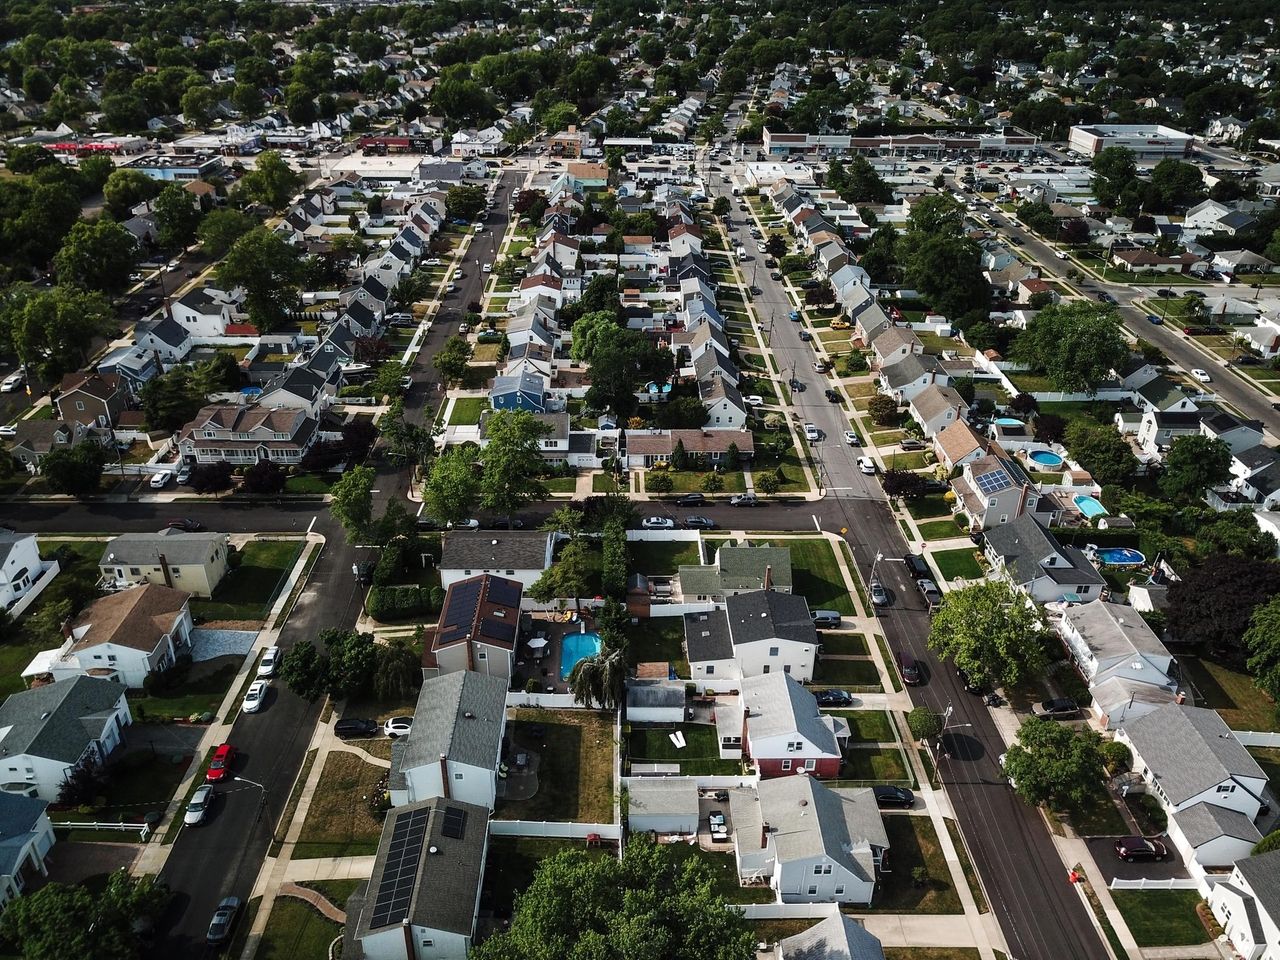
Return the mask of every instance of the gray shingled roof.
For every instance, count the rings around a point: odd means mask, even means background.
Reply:
[[[792,861],[824,856],[845,866],[850,872],[867,880],[875,880],[874,860],[870,848],[888,849],[889,842],[872,790],[868,788],[835,791],[808,776],[793,776],[760,781],[758,787],[761,815],[770,826],[772,839],[780,861]]]
[[[546,567],[547,545],[552,533],[541,531],[464,531],[456,530],[445,534],[440,565],[440,569],[482,570],[487,569],[542,570]]]
[[[70,679],[12,694],[0,706],[0,747],[8,757],[26,754],[67,763],[76,763],[94,739],[126,690],[125,686],[114,681],[89,676],[77,676]]]
[[[824,723],[814,696],[787,673],[771,673],[743,679],[741,690],[742,703],[748,714],[747,725],[749,735],[753,738],[764,738],[797,732],[816,747],[831,755],[839,755],[839,749],[833,730]]]
[[[793,582],[790,547],[756,546],[723,546],[717,551],[716,559],[720,572],[720,581],[723,588],[734,590],[762,589],[766,567],[773,587],[791,589]]]
[[[1235,866],[1252,890],[1257,903],[1275,922],[1280,922],[1280,851],[1273,851],[1237,861]]]
[[[1029,515],[1023,514],[1009,523],[994,527],[985,533],[987,544],[996,554],[1004,559],[1006,568],[1016,583],[1026,584],[1046,575],[1059,582],[1102,584],[1105,580],[1077,549],[1064,547]],[[1066,563],[1048,567],[1041,566],[1041,561],[1055,554],[1063,558]]]
[[[693,777],[633,779],[628,788],[628,808],[631,816],[646,815],[691,815],[697,820],[699,808],[697,781]]]
[[[866,930],[857,920],[843,914],[837,913],[798,934],[779,941],[781,960],[886,960],[880,941]]]
[[[1261,833],[1249,818],[1237,811],[1206,802],[1200,802],[1186,809],[1174,813],[1173,817],[1187,841],[1194,848],[1224,836],[1242,840],[1255,844],[1262,839]]]
[[[15,545],[29,539],[34,539],[34,534],[26,533],[18,533],[0,530],[0,565],[3,565],[7,560]]]
[[[632,681],[627,688],[627,707],[635,708],[683,707],[687,696],[683,680],[675,683],[644,681]]]
[[[747,643],[778,638],[817,645],[817,635],[806,599],[797,595],[760,590],[727,597],[726,610],[731,637],[735,646]]]
[[[1176,805],[1233,778],[1245,777],[1266,780],[1266,775],[1248,751],[1231,733],[1229,728],[1216,711],[1184,705],[1169,704],[1124,725],[1123,729],[1153,777],[1172,803]]]
[[[714,610],[704,613],[693,613],[684,615],[684,631],[686,654],[690,662],[733,659],[734,653],[726,616],[723,610]]]
[[[226,544],[226,535],[222,533],[185,533],[171,528],[159,533],[125,533],[108,542],[98,562],[98,566],[143,565],[153,566],[159,563],[159,556],[163,555],[169,566],[210,563],[214,553]]]
[[[19,859],[36,825],[48,806],[47,801],[0,792],[0,877],[15,875],[19,868]]]
[[[505,678],[463,671],[447,674],[426,680],[421,689],[414,715],[414,721],[401,762],[402,768],[406,770],[438,762],[442,754],[452,762],[496,770],[501,744],[507,682]]]

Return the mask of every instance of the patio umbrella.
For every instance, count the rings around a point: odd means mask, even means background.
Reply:
[[[537,650],[546,647],[548,643],[547,639],[543,637],[535,637],[527,642],[527,646],[531,649]]]

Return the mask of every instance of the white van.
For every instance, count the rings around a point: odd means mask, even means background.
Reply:
[[[736,249],[736,258],[739,263],[745,262],[747,259],[747,253],[744,247],[738,246]]]

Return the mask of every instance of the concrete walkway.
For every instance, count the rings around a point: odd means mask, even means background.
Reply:
[[[332,904],[327,898],[318,892],[291,882],[286,882],[281,885],[279,895],[294,897],[302,900],[313,906],[325,917],[340,924],[346,924],[346,915],[345,911]]]
[[[878,938],[884,947],[960,947],[977,948],[986,960],[991,960],[994,956],[984,930],[976,930],[965,915],[883,914],[868,914],[857,917],[867,930]]]
[[[357,857],[327,858],[308,859],[289,862],[283,873],[286,882],[331,880],[342,879],[368,879],[371,875],[375,860],[375,856],[361,856]]]

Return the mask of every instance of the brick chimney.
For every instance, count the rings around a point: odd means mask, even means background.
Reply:
[[[446,754],[441,753],[439,757],[439,762],[442,781],[442,792],[445,800],[451,800],[450,789],[449,774]]]
[[[763,581],[762,589],[765,591],[771,591],[773,587],[772,570],[771,565],[766,565]]]

